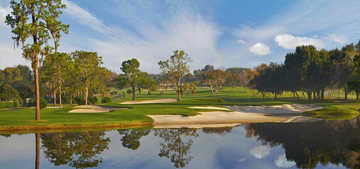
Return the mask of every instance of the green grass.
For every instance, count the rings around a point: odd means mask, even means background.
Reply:
[[[360,104],[357,104],[352,103],[348,104],[341,104],[325,105],[325,108],[321,110],[317,110],[308,112],[305,113],[311,116],[316,118],[320,118],[328,120],[345,120],[354,118],[358,116],[359,114]]]
[[[294,98],[291,93],[284,93],[278,100],[274,100],[272,95],[268,94],[263,100],[256,91],[241,87],[233,88],[227,87],[214,95],[209,94],[209,89],[199,89],[196,94],[185,94],[181,103],[154,104],[132,105],[120,105],[119,102],[127,101],[131,98],[129,95],[125,98],[115,97],[112,103],[102,104],[103,106],[122,107],[127,107],[130,109],[123,109],[105,113],[81,114],[67,113],[74,107],[66,104],[63,109],[50,109],[48,108],[41,110],[41,122],[34,121],[34,108],[21,108],[17,109],[11,108],[6,108],[10,103],[0,103],[0,129],[6,129],[10,130],[15,129],[54,128],[83,127],[119,126],[136,125],[151,125],[152,119],[146,115],[159,115],[163,114],[180,115],[188,116],[195,115],[200,111],[212,111],[210,110],[201,110],[189,109],[190,106],[213,106],[236,105],[272,105],[298,103],[307,103],[305,96],[301,95],[299,99]],[[355,117],[359,114],[358,109],[360,108],[360,104],[356,102],[346,102],[336,99],[313,103],[325,107],[325,109],[316,111],[308,112],[310,116],[331,120],[336,119],[347,119]],[[146,91],[142,91],[143,94],[137,96],[137,100],[144,100],[168,98],[176,98],[176,93],[173,91],[168,91],[162,95],[158,92],[152,92],[152,95],[148,96]]]
[[[12,102],[0,102],[0,109],[5,108],[9,108],[14,107],[14,103]]]

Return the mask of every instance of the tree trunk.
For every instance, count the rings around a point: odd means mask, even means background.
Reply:
[[[73,95],[71,93],[70,98],[70,105],[74,104],[73,103]]]
[[[356,91],[356,100],[359,100],[359,93],[360,92]]]
[[[322,89],[321,92],[321,100],[324,100],[325,89]]]
[[[309,102],[313,101],[312,100],[312,92],[311,91],[307,91],[308,99]]]
[[[132,86],[132,100],[134,101],[136,98],[136,90],[135,86]]]
[[[344,99],[347,100],[348,96],[348,94],[347,87],[344,87]]]
[[[35,60],[36,63],[32,65],[34,65],[34,73],[35,85],[35,89],[36,105],[36,113],[35,117],[36,121],[39,121],[40,119],[40,94],[39,77],[39,73],[37,65],[38,61],[37,56]]]
[[[60,85],[59,90],[59,105],[62,106],[62,89]]]
[[[57,98],[56,94],[56,90],[54,90],[53,93],[53,103],[55,107],[56,105],[56,98],[57,100],[56,96]]]
[[[35,136],[36,152],[35,165],[35,169],[39,169],[40,163],[40,133],[36,133]]]
[[[85,90],[85,105],[88,105],[88,87],[86,85]]]

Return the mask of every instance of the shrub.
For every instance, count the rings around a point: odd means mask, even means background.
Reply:
[[[223,98],[217,98],[217,102],[220,103],[221,103],[225,102]]]
[[[93,96],[89,96],[88,99],[88,104],[96,104],[98,100],[97,97]]]
[[[85,103],[85,101],[83,97],[78,96],[74,98],[74,103],[80,105],[84,105]]]
[[[44,97],[40,97],[40,109],[42,109],[46,107],[47,107],[48,102]],[[35,103],[35,102],[34,101],[34,103]]]
[[[112,101],[111,98],[107,97],[103,97],[101,102],[104,103],[108,103]]]

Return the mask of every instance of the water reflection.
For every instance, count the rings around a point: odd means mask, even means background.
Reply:
[[[21,139],[29,137],[34,138],[35,150],[31,161],[35,160],[35,169],[44,168],[52,168],[57,165],[63,168],[163,168],[268,168],[343,168],[360,169],[360,118],[347,121],[336,121],[307,123],[279,124],[275,123],[255,124],[250,124],[233,128],[177,129],[122,129],[111,131],[63,132],[57,133],[37,133],[29,135],[13,135],[5,134],[0,136],[0,148],[5,151],[0,151],[0,164],[0,168],[23,168],[19,162],[16,166],[13,162],[6,165],[3,158],[10,154],[5,147],[1,140],[18,143]],[[15,152],[16,160],[26,159],[25,155],[21,153],[27,150]],[[16,150],[16,148],[9,146],[8,150]]]
[[[136,150],[139,148],[140,144],[140,140],[143,136],[147,136],[150,132],[152,130],[148,129],[120,129],[122,130],[117,130],[119,134],[123,136],[121,139],[122,145],[127,148],[129,149]]]
[[[193,143],[193,137],[198,137],[198,133],[197,133],[196,129],[188,129],[182,128],[184,129],[159,129],[155,130],[155,136],[161,137],[163,141],[160,144],[160,148],[159,157],[165,157],[169,159],[173,164],[176,168],[182,167],[180,168],[182,168],[186,166],[193,158],[189,152],[191,147]]]
[[[269,145],[272,147],[280,145],[284,148],[287,160],[295,161],[298,168],[310,169],[315,168],[320,164],[324,165],[333,164],[346,166],[347,168],[360,169],[360,118],[347,121],[318,122],[314,123],[288,124],[250,124],[246,126],[247,133],[247,137],[255,137],[264,144]]]
[[[104,150],[108,149],[108,145],[110,141],[110,137],[105,137],[105,132],[95,131],[91,132],[71,133],[55,133],[41,134],[42,148],[46,158],[52,163],[56,166],[63,165],[67,165],[74,168],[82,168],[80,169],[96,167],[102,162],[102,157],[100,156]]]

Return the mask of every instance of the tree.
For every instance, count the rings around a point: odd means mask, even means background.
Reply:
[[[190,58],[187,53],[186,53],[182,50],[176,50],[172,56],[171,55],[169,60],[161,61],[158,63],[163,74],[167,75],[171,81],[175,84],[176,88],[177,96],[177,101],[180,102],[182,97],[182,91],[183,81],[182,81],[185,75],[189,73],[189,68],[188,63],[190,62]]]
[[[138,81],[138,85],[137,85],[139,92],[140,95],[141,93],[141,89],[147,89],[148,91],[148,93],[152,90],[156,89],[156,83],[148,73],[144,72],[140,72]]]
[[[126,82],[122,84],[126,84],[130,86],[132,90],[132,100],[135,100],[136,98],[136,89],[141,78],[141,73],[139,68],[140,64],[137,59],[134,58],[123,62],[122,63],[122,67],[120,68],[125,74],[120,77],[124,79],[121,81]]]
[[[98,131],[93,131],[91,132],[85,132],[77,133],[73,132],[67,133],[49,133],[41,134],[42,147],[45,157],[52,163],[56,166],[67,165],[74,168],[90,168],[97,167],[102,161],[101,153],[107,149],[110,142],[110,138],[106,137],[104,132]]]
[[[140,147],[140,139],[145,136],[147,136],[150,132],[152,130],[146,129],[122,129],[118,130],[118,133],[124,136],[121,138],[122,144],[123,146],[129,149],[136,150]]]
[[[161,129],[155,130],[155,136],[159,136],[163,141],[160,145],[160,148],[159,157],[165,157],[169,159],[174,165],[177,168],[184,168],[193,158],[190,153],[190,150],[193,143],[192,139],[199,136],[196,130],[194,129],[183,128],[179,129]]]
[[[8,84],[4,84],[0,86],[0,101],[13,101],[17,102],[17,106],[21,100],[20,96],[19,95],[18,91]]]
[[[215,69],[215,70],[208,71],[204,71],[202,76],[202,80],[204,84],[208,85],[209,89],[210,87],[211,94],[215,94],[216,92],[222,88],[225,83],[226,79],[226,75],[224,71],[219,69]]]
[[[17,46],[21,46],[23,51],[23,56],[27,59],[31,60],[32,64],[32,68],[34,73],[35,94],[36,100],[36,114],[35,119],[40,121],[40,96],[39,73],[38,67],[39,61],[39,54],[44,50],[47,43],[50,38],[50,32],[59,32],[64,26],[58,19],[62,11],[65,7],[61,0],[11,0],[10,3],[11,12],[6,18],[6,24],[10,26],[12,30],[13,37],[12,37],[15,41]],[[57,23],[57,26],[50,28],[45,25],[52,25],[48,23]],[[31,37],[32,41],[29,40]]]
[[[59,101],[60,107],[62,104],[62,99],[63,89],[66,77],[67,76],[73,73],[69,71],[70,69],[71,63],[69,62],[72,62],[71,57],[66,53],[53,53],[55,54],[51,54],[46,57],[40,70],[41,70],[42,74],[42,78],[49,87],[53,94],[54,104],[55,106],[56,104],[57,97],[56,96],[58,92],[59,94]]]
[[[89,90],[92,88],[96,88],[98,85],[98,79],[104,76],[104,72],[102,66],[101,68],[102,63],[103,65],[102,58],[98,56],[96,52],[78,51],[76,51],[72,53],[72,57],[74,61],[74,67],[76,71],[78,79],[81,83],[81,85],[83,88],[83,94],[85,101],[86,106],[88,104]]]

